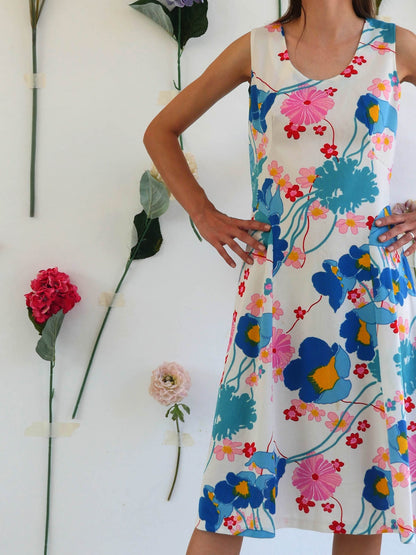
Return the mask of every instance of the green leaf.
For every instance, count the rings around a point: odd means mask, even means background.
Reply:
[[[140,182],[140,201],[149,219],[154,219],[159,217],[165,213],[169,206],[169,193],[164,184],[154,178],[150,173],[150,171],[146,171],[142,176]]]
[[[173,26],[170,18],[168,14],[169,10],[155,0],[139,0],[129,5],[133,8],[137,10],[147,16],[164,29],[173,37],[174,33]]]
[[[190,410],[189,406],[185,405],[186,404],[181,403],[182,408],[188,413],[186,414],[190,414]]]
[[[380,5],[382,1],[382,0],[376,0],[377,11],[377,15],[379,12]]]
[[[55,361],[55,346],[56,340],[64,318],[63,309],[50,317],[47,321],[42,333],[42,337],[39,340],[36,347],[36,351],[39,355],[39,356],[45,360],[53,362]]]
[[[163,239],[161,233],[159,221],[157,218],[150,221],[150,225],[144,235],[146,225],[149,220],[143,210],[141,213],[136,215],[134,219],[134,224],[137,232],[138,240],[135,246],[131,249],[130,258],[135,260],[148,258],[156,254],[160,249]]]
[[[172,10],[169,15],[173,25],[174,33],[174,37],[177,39],[179,35],[179,18],[181,22],[180,43],[182,50],[190,38],[202,36],[206,31],[208,27],[207,11],[208,9],[208,0],[204,0],[204,2],[200,4],[194,4],[190,7],[176,8]]]
[[[29,319],[33,324],[35,328],[39,333],[39,335],[42,335],[42,332],[45,326],[45,323],[41,323],[37,322],[34,318],[32,309],[29,307],[27,307]]]

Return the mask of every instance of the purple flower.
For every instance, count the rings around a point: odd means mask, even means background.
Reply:
[[[161,4],[162,3],[164,4],[170,9],[177,7],[181,8],[186,7],[191,7],[193,4],[198,3],[203,3],[203,0],[162,0]]]

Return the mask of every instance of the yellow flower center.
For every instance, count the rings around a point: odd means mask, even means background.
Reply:
[[[247,481],[244,480],[237,484],[234,489],[237,494],[243,496],[243,497],[247,497],[249,494],[249,490]]]
[[[387,496],[389,493],[388,482],[386,478],[384,476],[383,478],[379,480],[375,486],[376,491],[381,494],[385,496]]]
[[[256,343],[259,343],[260,341],[260,327],[259,325],[255,325],[248,331],[247,335],[250,340]]]

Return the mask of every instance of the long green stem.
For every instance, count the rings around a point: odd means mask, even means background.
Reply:
[[[176,419],[176,423],[178,442],[178,448],[176,465],[174,477],[172,485],[167,499],[168,501],[170,500],[175,486],[178,473],[181,451],[181,445],[180,434],[179,423],[178,419]]]
[[[45,521],[44,555],[47,555],[48,545],[49,522],[50,508],[51,477],[51,470],[52,448],[52,430],[53,416],[52,405],[54,392],[53,389],[53,372],[55,364],[52,360],[50,364],[49,397],[49,427],[48,450],[48,463],[47,486],[46,516]]]
[[[34,81],[32,92],[32,122],[31,145],[30,179],[30,217],[34,217],[35,205],[35,176],[36,154],[37,121],[37,102],[38,90]],[[35,79],[35,75],[37,72],[37,47],[36,24],[32,29],[32,67],[33,79]]]
[[[282,11],[281,0],[279,0],[278,5],[278,10],[279,20],[282,16]]]
[[[83,393],[90,371],[99,342],[108,318],[112,308],[111,304],[107,309],[107,310],[95,342],[88,364],[79,393],[73,412],[72,416],[73,420],[76,416]],[[143,233],[139,239],[135,249],[127,262],[124,272],[114,292],[113,298],[119,291],[131,265],[136,256],[150,226],[152,220],[147,217]]]

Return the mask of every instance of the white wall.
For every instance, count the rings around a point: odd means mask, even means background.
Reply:
[[[140,141],[146,126],[159,109],[156,102],[158,91],[170,88],[175,74],[175,43],[153,23],[129,7],[127,0],[72,0],[68,2],[47,0],[39,29],[39,70],[46,74],[47,86],[39,92],[38,178],[37,218],[29,219],[28,191],[31,97],[22,76],[30,70],[30,32],[27,1],[1,0],[0,7],[0,244],[3,322],[1,336],[0,436],[1,440],[0,553],[7,555],[34,555],[42,552],[47,443],[45,439],[24,437],[24,429],[33,422],[47,419],[48,365],[34,353],[37,335],[27,318],[23,295],[38,270],[56,265],[78,285],[82,300],[66,318],[58,342],[54,405],[56,421],[69,421],[79,384],[104,310],[97,302],[100,293],[115,287],[129,252],[133,216],[139,211],[138,180],[150,162]],[[174,202],[161,220],[164,243],[157,257],[134,263],[123,290],[127,306],[113,310],[101,343],[79,415],[81,426],[72,438],[55,440],[50,555],[139,555],[149,553],[183,555],[195,521],[202,471],[207,451],[218,381],[221,374],[232,310],[237,272],[228,268],[208,244],[197,242],[181,207]],[[221,210],[239,217],[249,217],[250,193],[247,140],[247,86],[243,85],[206,114],[185,135],[185,148],[192,151],[198,160],[201,183]],[[204,37],[189,42],[183,57],[183,83],[192,81],[228,43],[252,28],[276,18],[276,0],[209,0],[209,29]],[[175,426],[164,418],[164,410],[147,392],[151,370],[165,360],[177,360],[190,371],[194,383],[187,401],[192,412],[183,429],[194,437],[194,446],[185,448],[176,491],[170,503],[164,500],[170,486],[176,454],[175,447],[163,444],[165,432]],[[415,91],[404,86],[401,141],[394,181],[400,199],[413,196],[409,160],[414,151]],[[246,540],[243,554],[260,552],[264,555],[307,547],[311,555],[329,552],[331,536],[284,529],[277,540]],[[385,0],[384,13],[416,29],[415,0]],[[385,538],[383,553],[405,553],[396,537]]]

